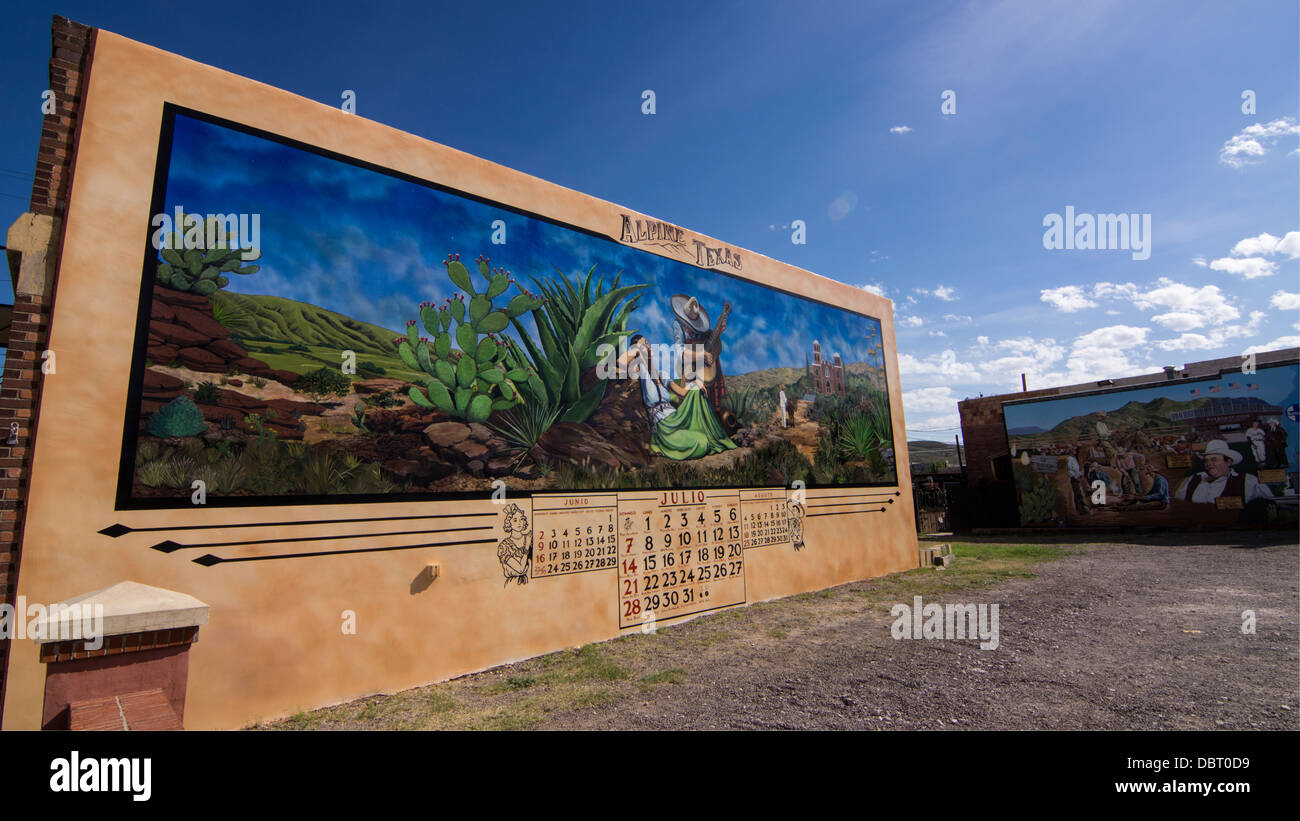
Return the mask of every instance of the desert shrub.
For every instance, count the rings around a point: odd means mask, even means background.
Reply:
[[[166,404],[150,417],[147,427],[149,433],[160,438],[196,436],[207,428],[201,411],[188,396],[181,395]]]
[[[291,351],[304,352],[310,353],[311,351],[310,347],[307,346],[300,343],[294,343],[289,345],[287,349]]]
[[[368,361],[360,361],[357,366],[359,370],[382,376],[387,373],[386,369],[379,365]]]
[[[210,404],[214,404],[220,400],[220,390],[216,384],[211,381],[202,381],[194,389],[194,400],[199,403]]]
[[[351,392],[351,381],[340,371],[334,368],[322,367],[301,377],[294,385],[294,389],[318,399],[333,395],[338,396],[343,396]]]

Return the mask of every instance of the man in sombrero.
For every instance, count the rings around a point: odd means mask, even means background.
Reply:
[[[720,337],[726,326],[726,317],[731,307],[727,305],[715,328],[708,313],[695,297],[681,294],[671,296],[671,305],[676,321],[674,325],[674,342],[686,350],[687,366],[700,374],[706,397],[716,416],[725,423],[729,422],[729,413],[724,406],[726,393],[724,376],[719,358],[721,347]]]

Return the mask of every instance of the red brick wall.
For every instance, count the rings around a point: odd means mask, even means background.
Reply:
[[[20,562],[24,503],[36,417],[39,404],[42,354],[47,348],[54,284],[51,280],[40,299],[16,293],[12,325],[0,394],[0,433],[0,603],[14,603]],[[67,208],[75,150],[80,107],[93,46],[94,30],[56,15],[52,23],[52,51],[49,66],[50,89],[54,92],[55,112],[44,116],[30,203],[31,213],[55,217],[61,222]],[[12,640],[0,641],[0,715],[4,708],[5,685]],[[7,445],[10,422],[18,422],[18,445]],[[57,272],[57,248],[52,251]]]
[[[965,400],[958,403],[967,467],[967,483],[975,485],[995,480],[992,464],[992,459],[1009,453],[1002,407],[1002,402],[1058,394],[1059,387],[1041,390],[998,395]]]

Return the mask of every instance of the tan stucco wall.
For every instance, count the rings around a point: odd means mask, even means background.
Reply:
[[[211,606],[210,620],[192,651],[185,721],[188,728],[226,728],[377,692],[399,690],[533,655],[618,635],[614,570],[580,573],[504,587],[494,544],[200,566],[188,560],[199,552],[165,554],[147,548],[165,535],[135,532],[114,540],[96,532],[117,521],[135,527],[498,511],[486,497],[481,501],[117,512],[114,503],[140,283],[142,241],[147,230],[163,103],[169,101],[618,238],[623,209],[324,105],[100,31],[86,98],[51,329],[58,373],[46,376],[32,471],[18,593],[31,602],[54,602],[127,579],[190,594]],[[753,602],[917,566],[917,555],[891,303],[879,296],[743,251],[746,278],[881,318],[901,493],[883,514],[812,517],[805,522],[806,549],[754,549],[745,556],[748,600]],[[45,672],[30,641],[14,646],[3,729],[38,728]],[[203,531],[204,541],[375,532],[375,523]],[[409,535],[350,540],[346,548],[410,544]],[[225,556],[293,552],[294,546],[273,544],[222,551]],[[412,583],[430,561],[441,563],[441,578],[417,593]],[[358,635],[342,635],[340,612],[356,612]],[[846,491],[812,491],[809,502]]]

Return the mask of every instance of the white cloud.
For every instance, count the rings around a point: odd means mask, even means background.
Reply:
[[[1270,299],[1270,304],[1273,308],[1281,310],[1291,310],[1300,309],[1300,293],[1292,293],[1279,290],[1274,293]]]
[[[934,337],[946,337],[946,333],[941,330],[929,330],[929,336]]]
[[[1237,319],[1240,315],[1239,310],[1229,302],[1218,286],[1210,285],[1197,288],[1161,277],[1156,283],[1158,287],[1146,292],[1136,292],[1131,298],[1134,305],[1142,310],[1165,308],[1168,312],[1152,320],[1175,330],[1182,330],[1176,326],[1195,327],[1205,324],[1219,325]],[[1202,322],[1192,325],[1188,324],[1186,314],[1201,317]]]
[[[1081,287],[1074,285],[1070,285],[1051,289],[1040,290],[1040,300],[1053,305],[1061,312],[1072,313],[1086,308],[1095,307],[1099,304],[1088,299]]]
[[[1281,238],[1265,233],[1239,241],[1231,251],[1232,256],[1245,257],[1271,256],[1276,253],[1285,253],[1291,258],[1300,257],[1300,231],[1291,231]]]
[[[902,376],[943,376],[950,381],[961,382],[974,382],[980,378],[979,370],[970,364],[958,362],[954,351],[946,350],[939,354],[929,356],[922,360],[907,354],[899,354],[899,369]]]
[[[933,290],[933,295],[938,298],[944,301],[956,301],[955,289],[946,286],[940,285]]]
[[[921,317],[913,316],[908,316],[902,320],[903,324],[912,327],[919,327],[925,323]]]
[[[1171,312],[1163,314],[1151,316],[1152,321],[1162,326],[1175,331],[1185,331],[1203,326],[1206,320],[1202,315],[1192,312]]]
[[[1233,324],[1210,329],[1203,333],[1183,333],[1177,338],[1165,340],[1157,340],[1154,344],[1162,350],[1173,351],[1215,350],[1223,347],[1228,341],[1236,338],[1253,336],[1258,333],[1260,324],[1268,315],[1262,311],[1251,311],[1247,325]]]
[[[897,135],[905,134],[911,132],[913,129],[905,125],[898,126],[890,127],[890,133]]]
[[[886,287],[879,283],[870,283],[862,286],[863,289],[869,292],[884,297],[887,291]]]
[[[1281,138],[1288,135],[1300,134],[1300,128],[1293,119],[1288,117],[1275,120],[1265,124],[1257,123],[1247,127],[1238,134],[1226,141],[1220,151],[1219,159],[1222,164],[1235,168],[1258,163]]]
[[[1193,264],[1202,267],[1204,267],[1208,264],[1205,258],[1201,256],[1197,256],[1192,259]]]
[[[1137,374],[1147,369],[1144,365],[1130,361],[1126,351],[1146,345],[1150,328],[1124,325],[1116,325],[1097,329],[1076,338],[1073,342],[1067,364],[1070,380],[1078,382],[1104,378],[1115,378]]]
[[[972,321],[972,317],[968,315],[945,314],[943,318],[947,322],[958,324],[964,324]]]
[[[1275,339],[1263,345],[1253,346],[1246,348],[1244,353],[1256,353],[1276,350],[1283,348],[1289,348],[1300,347],[1300,335],[1294,335],[1292,336],[1286,336]]]
[[[1138,287],[1133,283],[1116,284],[1118,283],[1102,282],[1094,283],[1092,295],[1096,299],[1111,298],[1129,301],[1135,299],[1139,291]]]
[[[1277,264],[1260,257],[1252,257],[1243,259],[1222,258],[1212,261],[1209,266],[1212,270],[1223,271],[1230,274],[1243,276],[1247,280],[1261,277],[1270,276],[1276,272]]]
[[[934,413],[946,411],[953,411],[958,400],[949,386],[937,386],[902,392],[902,398],[905,414],[920,413]]]
[[[984,335],[977,336],[977,343],[981,346],[987,346],[989,343],[989,337]]]

